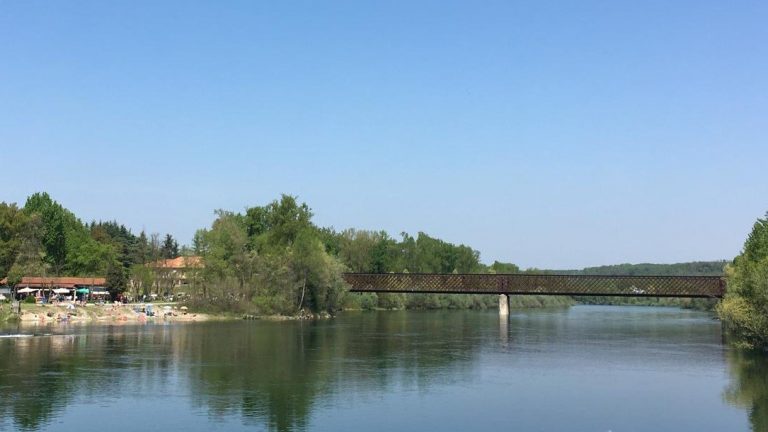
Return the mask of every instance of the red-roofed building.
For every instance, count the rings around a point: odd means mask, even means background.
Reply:
[[[205,267],[202,257],[198,256],[181,256],[171,259],[165,259],[146,264],[154,273],[154,287],[159,295],[169,295],[173,294],[183,287],[188,285],[195,275],[197,271]]]
[[[199,268],[203,268],[203,261],[201,256],[189,256],[187,257],[182,256],[170,259],[159,260],[153,263],[147,264],[154,268],[161,268],[175,270],[185,270]]]
[[[16,288],[23,288],[27,287],[32,288],[70,288],[68,289],[83,287],[105,286],[106,282],[106,279],[102,277],[88,277],[90,278],[82,277],[22,277],[21,282],[15,285]],[[0,280],[0,285],[7,285],[7,278]]]

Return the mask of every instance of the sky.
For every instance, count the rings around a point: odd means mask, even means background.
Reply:
[[[117,220],[135,231],[170,233],[189,244],[196,229],[210,226],[216,209],[239,211],[292,193],[310,205],[320,226],[428,234],[478,249],[484,262],[505,261],[528,267],[565,269],[606,264],[729,259],[738,254],[753,224],[768,208],[768,1],[511,1],[263,2],[241,1],[0,1],[0,201],[23,203],[29,194],[44,190],[84,220]]]

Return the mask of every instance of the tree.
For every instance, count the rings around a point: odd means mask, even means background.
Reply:
[[[306,302],[310,309],[317,311],[324,310],[332,313],[340,304],[340,281],[341,266],[336,260],[325,252],[323,245],[314,231],[307,229],[298,234],[291,250],[292,268],[296,279],[297,285],[301,287],[297,304],[297,310],[303,308]]]
[[[378,234],[368,231],[348,229],[341,232],[339,239],[339,257],[347,266],[353,272],[372,272],[374,254],[373,253],[379,241]]]
[[[161,246],[160,237],[159,233],[153,233],[150,235],[149,246],[149,262],[153,263],[157,263],[161,258]]]
[[[141,295],[149,296],[151,293],[151,289],[155,282],[155,274],[150,267],[144,264],[134,264],[130,270],[130,282],[132,290],[137,297]]]
[[[30,214],[38,214],[42,222],[42,243],[46,250],[46,260],[52,267],[56,274],[61,273],[66,263],[67,254],[66,219],[75,219],[73,215],[69,214],[56,202],[46,193],[36,193],[29,197],[25,205],[24,210]]]
[[[160,249],[160,254],[162,258],[169,259],[175,258],[179,256],[179,246],[177,241],[173,238],[171,234],[166,234]]]
[[[494,273],[502,274],[519,273],[521,269],[516,265],[512,263],[503,263],[498,261],[494,261],[492,265],[488,268]]]
[[[255,287],[253,281],[257,265],[257,254],[249,249],[248,245],[249,241],[244,216],[235,213],[218,210],[216,214],[217,218],[213,223],[210,230],[199,230],[195,236],[195,249],[204,259],[205,267],[202,272],[206,288],[216,288],[216,292],[212,293],[207,289],[203,295],[233,296],[243,299],[253,296]],[[228,281],[235,285],[236,291],[232,291]]]
[[[39,217],[36,215],[29,218],[26,228],[20,235],[20,245],[13,263],[8,272],[8,284],[11,286],[18,284],[24,276],[33,275],[45,276],[50,269],[50,267],[45,258],[45,249],[40,239],[43,228],[42,223]]]
[[[23,236],[29,229],[29,217],[15,204],[7,204],[1,201],[0,206],[0,279],[7,275],[11,267],[14,263],[22,245]]]
[[[125,270],[121,263],[120,263],[115,260],[109,263],[106,270],[106,283],[108,291],[113,299],[126,290],[127,286],[127,278]]]
[[[283,248],[292,244],[301,231],[307,228],[315,229],[311,222],[312,213],[309,207],[304,203],[298,205],[296,197],[284,194],[279,201],[274,201],[263,207],[253,207],[246,210],[245,221],[247,234],[252,243],[251,247],[259,251],[268,248]]]
[[[133,247],[131,251],[132,256],[131,261],[134,264],[146,264],[150,258],[150,248],[149,241],[145,232],[143,229],[134,242]]]
[[[763,348],[768,347],[768,213],[765,219],[758,219],[744,245],[742,253],[734,259],[732,263],[726,267],[727,289],[726,296],[717,308],[718,313],[737,340],[738,344],[746,347]]]
[[[126,267],[129,263],[125,246],[132,236],[126,228],[114,222],[84,224],[71,212],[52,199],[47,193],[37,193],[30,196],[25,203],[24,212],[30,216],[35,215],[40,218],[42,226],[40,238],[45,250],[45,259],[56,275],[66,274],[75,275],[87,274],[92,275],[103,275],[110,259],[117,257]]]

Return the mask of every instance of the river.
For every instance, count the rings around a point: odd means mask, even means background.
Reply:
[[[669,308],[592,306],[577,306],[566,309],[513,311],[508,319],[500,319],[496,311],[376,312],[346,312],[334,319],[314,322],[279,322],[249,321],[108,326],[80,325],[0,329],[0,333],[38,333],[38,337],[0,338],[0,430],[117,432],[141,430],[223,431],[255,430],[284,431],[481,431],[660,432],[768,431],[768,358],[739,354],[724,345],[720,323],[707,313]]]

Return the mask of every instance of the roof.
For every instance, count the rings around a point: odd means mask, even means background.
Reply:
[[[202,257],[198,256],[189,256],[187,257],[181,256],[176,258],[170,259],[159,260],[153,263],[150,263],[149,265],[156,268],[179,269],[196,268],[200,268],[204,267],[203,261]]]
[[[73,288],[76,286],[89,286],[100,285],[102,286],[106,284],[106,279],[102,277],[48,277],[23,277],[17,286],[42,287],[58,287]],[[0,280],[0,284],[7,284],[7,278]]]

